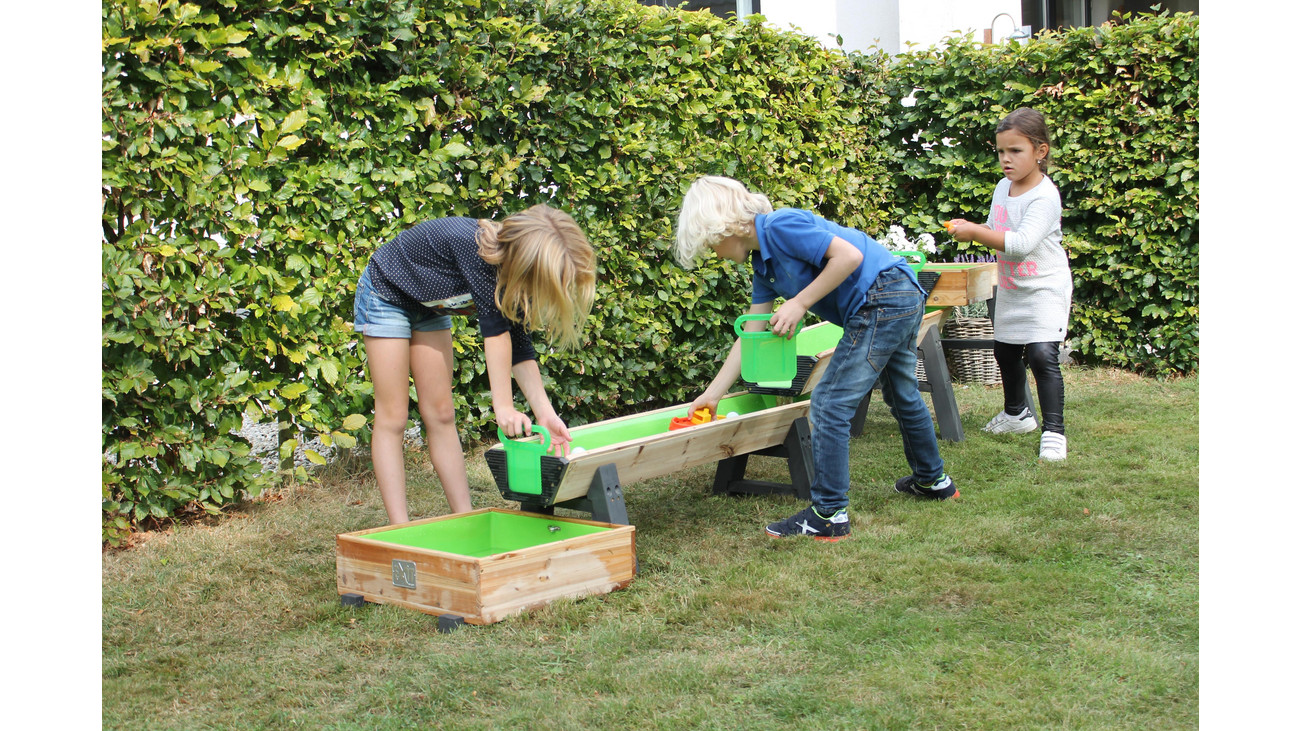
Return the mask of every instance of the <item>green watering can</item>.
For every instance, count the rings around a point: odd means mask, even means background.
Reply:
[[[498,435],[505,453],[509,488],[515,493],[539,495],[542,493],[541,471],[541,458],[551,446],[551,435],[545,427],[533,423],[531,432],[542,434],[545,440],[541,442],[511,440],[498,426]]]
[[[798,372],[796,338],[776,335],[769,330],[757,331],[745,331],[742,323],[753,320],[770,320],[773,314],[744,314],[735,320],[734,328],[741,341],[742,360],[741,365],[742,378],[760,387],[781,389],[790,388]],[[802,321],[796,328],[796,335],[802,328]]]

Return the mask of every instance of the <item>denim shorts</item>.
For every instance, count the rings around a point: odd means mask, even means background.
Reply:
[[[425,332],[451,329],[451,316],[437,313],[424,308],[407,308],[389,302],[380,298],[373,287],[368,264],[358,283],[354,299],[354,331],[362,333],[366,336],[411,339],[413,331]]]

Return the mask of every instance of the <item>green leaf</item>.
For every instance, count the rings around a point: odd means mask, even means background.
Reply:
[[[279,125],[279,129],[282,135],[286,135],[303,127],[307,121],[308,117],[308,112],[304,109],[297,109],[290,112]],[[285,144],[287,138],[281,140],[279,144],[290,149],[297,146],[290,147]],[[294,141],[299,138],[293,137]],[[298,144],[302,144],[300,140]]]

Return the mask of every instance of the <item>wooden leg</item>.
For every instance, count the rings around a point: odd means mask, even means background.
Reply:
[[[931,328],[922,339],[920,346],[923,355],[926,380],[930,386],[930,391],[941,438],[954,442],[964,441],[964,435],[954,394],[950,375],[936,328]]]

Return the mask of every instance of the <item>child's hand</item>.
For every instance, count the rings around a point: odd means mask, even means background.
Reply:
[[[711,396],[707,391],[695,399],[688,407],[685,416],[688,418],[694,415],[698,409],[708,409],[710,414],[716,414],[719,398]]]
[[[567,456],[571,436],[564,422],[556,414],[551,416],[539,418],[538,424],[544,427],[550,432],[552,443],[548,453],[558,456]]]
[[[783,304],[777,311],[773,313],[769,321],[772,333],[779,336],[783,335],[788,339],[794,337],[800,322],[807,310],[795,301],[790,300]]]
[[[524,414],[515,409],[511,408],[495,412],[498,427],[509,437],[516,438],[527,436],[531,433],[531,420]],[[567,440],[567,430],[565,434]]]
[[[951,236],[959,241],[968,242],[974,239],[975,229],[981,225],[962,219],[952,219],[944,224]]]

